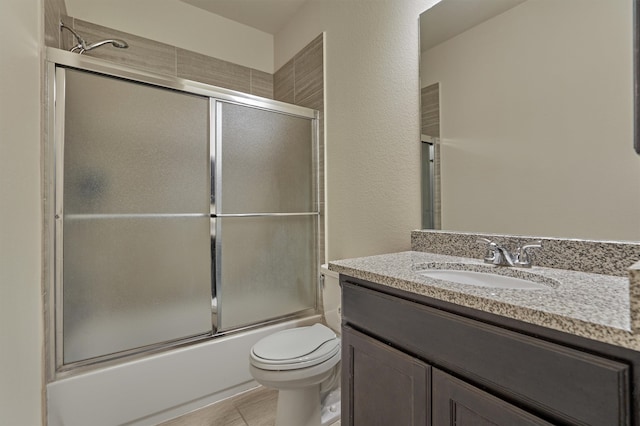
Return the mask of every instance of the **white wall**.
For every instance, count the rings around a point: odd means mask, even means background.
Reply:
[[[66,0],[67,11],[70,16],[186,49],[234,63],[270,73],[274,73],[273,62],[273,39],[272,35],[208,12],[177,0]]]
[[[420,228],[420,148],[419,144],[418,15],[437,1],[433,0],[355,0],[343,1],[311,0],[275,38],[275,58],[276,68],[283,64],[317,35],[325,30],[325,90],[327,254],[329,260],[410,249],[410,230]]]
[[[4,0],[0,17],[0,61],[0,425],[41,425],[43,372],[41,281],[40,124],[40,50],[42,43],[42,2],[38,0]]]
[[[632,79],[632,14],[630,1],[572,0],[538,0],[526,2],[432,49],[423,55],[423,86],[440,81],[442,154],[442,229],[602,239],[640,240],[640,156],[633,154]]]

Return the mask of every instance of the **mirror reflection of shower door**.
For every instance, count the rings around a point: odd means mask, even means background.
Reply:
[[[209,222],[209,102],[208,98],[71,69],[57,68],[56,75],[58,96],[56,114],[64,128],[64,147],[59,147],[63,181],[56,195],[57,213],[56,226],[64,242],[57,247],[58,267],[62,267],[62,283],[58,282],[63,314],[56,322],[62,329],[63,364],[67,364],[212,333],[211,312],[211,256]]]
[[[435,203],[435,147],[433,143],[422,141],[421,145],[422,153],[421,151],[422,165],[421,169],[422,175],[422,227],[425,229],[435,229],[435,211],[434,207]]]
[[[227,330],[266,321],[315,308],[317,290],[317,231],[318,223],[316,157],[313,119],[224,102],[217,102],[217,126],[216,235],[217,289],[220,329]]]

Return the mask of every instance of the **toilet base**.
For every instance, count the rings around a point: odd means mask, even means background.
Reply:
[[[321,413],[321,426],[331,426],[341,418],[341,391],[340,387],[335,388],[325,396],[322,402]]]
[[[321,426],[320,384],[297,389],[283,389],[279,390],[278,396],[276,418],[275,426]]]

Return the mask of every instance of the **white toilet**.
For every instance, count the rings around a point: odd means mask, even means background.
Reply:
[[[322,265],[321,272],[324,284],[322,290],[324,314],[328,327],[321,324],[284,330],[263,338],[254,345],[250,354],[250,371],[254,379],[264,386],[278,390],[276,426],[325,426],[339,420],[340,404],[339,388],[340,382],[340,310],[341,294],[338,275]]]

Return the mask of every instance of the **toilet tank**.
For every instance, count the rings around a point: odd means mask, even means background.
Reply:
[[[341,288],[339,284],[339,274],[328,269],[326,264],[322,264],[320,270],[322,286],[323,309],[326,322],[328,327],[329,327],[337,333],[340,333],[341,323]]]

